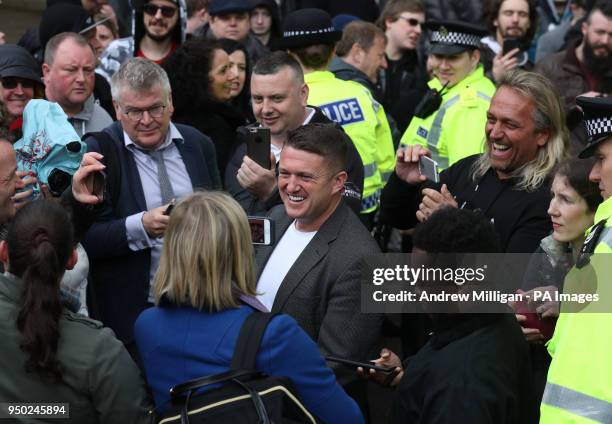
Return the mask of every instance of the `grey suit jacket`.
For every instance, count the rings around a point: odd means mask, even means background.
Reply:
[[[342,201],[336,210],[322,226],[292,266],[282,282],[275,298],[271,312],[286,313],[294,318],[302,328],[316,341],[324,355],[331,355],[354,360],[367,360],[375,354],[382,321],[382,315],[361,313],[361,302],[360,287],[361,273],[360,260],[365,256],[380,253],[379,248],[367,230],[351,210]],[[286,215],[283,204],[270,210],[269,217],[275,220],[276,243],[294,220]],[[329,363],[335,372],[340,384],[345,385],[357,379],[355,371],[343,365]],[[261,246],[256,249],[256,259],[260,276],[275,246]]]

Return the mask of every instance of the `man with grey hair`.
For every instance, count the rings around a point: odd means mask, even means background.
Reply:
[[[50,101],[57,102],[67,115],[70,122],[80,137],[89,132],[100,131],[114,121],[109,115],[94,99],[93,93],[95,77],[96,58],[92,48],[84,37],[75,33],[65,32],[53,36],[47,43],[42,67],[46,98]]]
[[[150,293],[150,284],[157,268],[164,236],[169,220],[169,204],[192,193],[196,188],[215,189],[220,186],[219,172],[216,165],[214,146],[210,139],[192,127],[171,122],[173,109],[170,85],[165,71],[159,66],[143,58],[132,58],[125,62],[112,78],[111,89],[118,122],[86,139],[88,150],[102,153],[105,157],[108,200],[105,210],[89,230],[83,242],[91,263],[91,273],[94,291],[98,301],[99,319],[113,329],[131,352],[134,345],[132,327],[139,313],[154,301]]]

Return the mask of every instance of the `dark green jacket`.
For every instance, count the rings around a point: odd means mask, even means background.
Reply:
[[[115,337],[112,330],[103,327],[101,323],[65,310],[60,319],[60,338],[56,357],[61,365],[63,373],[63,383],[44,382],[37,373],[26,373],[24,366],[27,356],[19,347],[21,336],[16,327],[16,319],[21,288],[21,282],[13,276],[0,274],[0,370],[0,401],[13,403],[36,402],[69,403],[69,420],[61,419],[61,423],[148,423],[147,413],[150,403],[145,390],[145,385],[138,369],[121,343]],[[57,420],[30,419],[19,422],[35,423],[44,422],[57,422]]]

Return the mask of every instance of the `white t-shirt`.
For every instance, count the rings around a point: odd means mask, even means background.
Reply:
[[[283,280],[294,263],[315,235],[317,231],[309,232],[302,232],[297,230],[294,220],[279,241],[266,264],[257,284],[258,300],[268,308],[268,310],[272,310],[272,306],[277,293]]]

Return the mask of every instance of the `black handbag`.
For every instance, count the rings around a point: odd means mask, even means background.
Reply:
[[[157,424],[179,423],[184,424],[213,424],[220,423],[243,424],[259,423],[263,424],[282,423],[316,423],[317,421],[302,403],[290,379],[285,377],[277,377],[269,376],[255,369],[256,359],[262,337],[269,322],[275,315],[268,313],[254,312],[247,318],[242,327],[235,348],[230,369],[225,372],[188,381],[170,388],[171,406],[162,416],[157,417]]]

